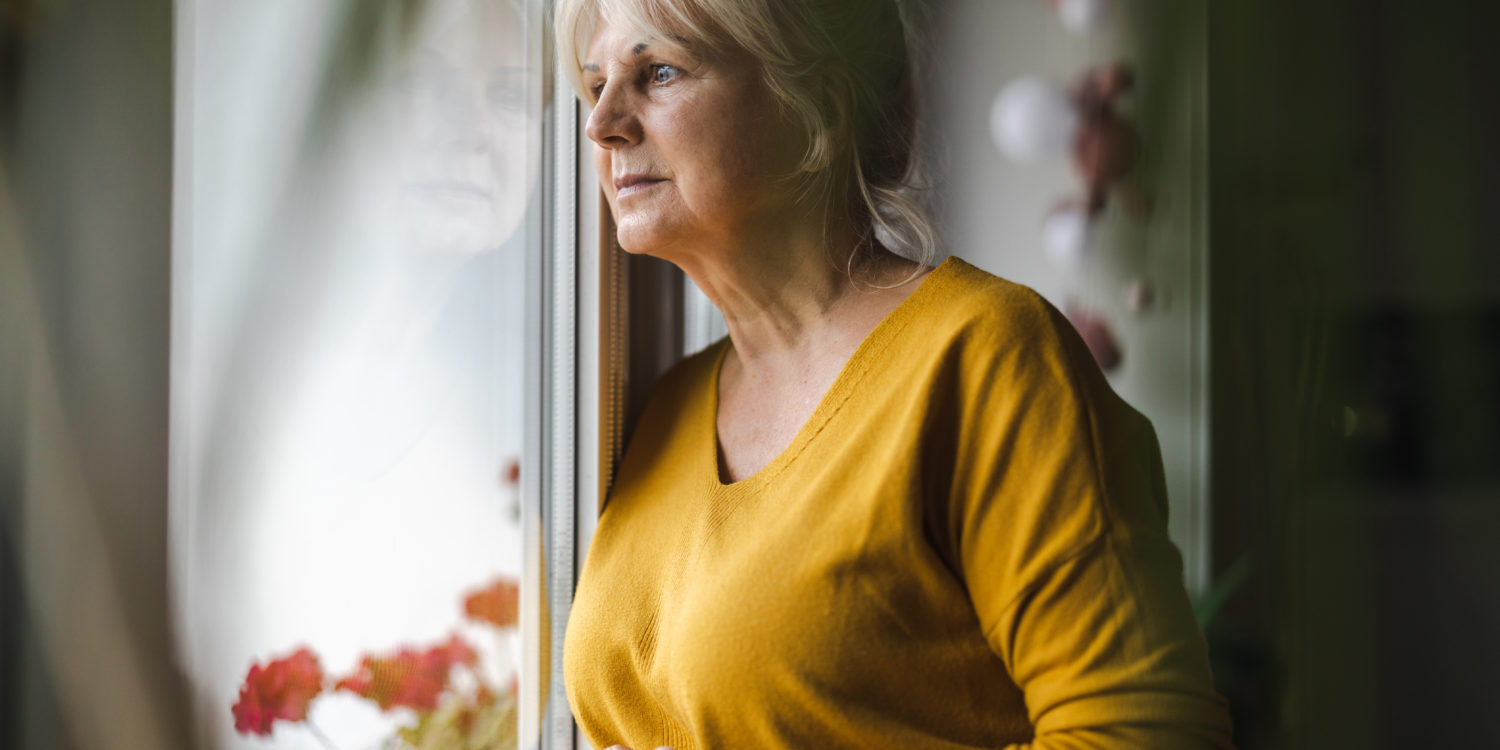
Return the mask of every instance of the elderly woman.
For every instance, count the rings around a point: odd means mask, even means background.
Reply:
[[[951,258],[931,269],[936,243],[930,221],[907,196],[915,115],[904,24],[892,0],[560,0],[556,24],[560,56],[588,106],[595,165],[624,250],[665,258],[685,271],[724,313],[730,336],[664,375],[635,430],[582,572],[564,646],[567,689],[577,720],[595,746],[694,748],[1163,748],[1228,746],[1226,704],[1212,689],[1205,651],[1182,586],[1180,557],[1165,533],[1166,500],[1158,450],[1150,424],[1114,395],[1065,319],[1033,292]]]

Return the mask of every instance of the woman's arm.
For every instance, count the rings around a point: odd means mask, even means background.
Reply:
[[[1043,304],[1011,311],[1021,345],[995,348],[1000,354],[974,358],[967,379],[966,413],[946,523],[949,542],[989,643],[1022,691],[1036,736],[1030,748],[1230,748],[1228,705],[1213,689],[1206,648],[1183,585],[1181,557],[1168,536],[1166,490],[1158,445],[1150,422],[1114,395],[1076,335],[1052,308]]]
[[[1028,712],[1036,733],[1030,748],[1231,748],[1230,730],[1225,701],[1213,691],[1203,642],[1181,584],[1179,555],[1164,535],[1138,529],[1115,529],[1035,582],[990,625],[987,635],[1025,695]]]

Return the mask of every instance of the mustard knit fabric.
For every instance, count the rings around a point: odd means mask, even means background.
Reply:
[[[1182,585],[1180,556],[1166,535],[1166,497],[1157,441],[1148,421],[1116,397],[1065,318],[1033,292],[950,257],[868,335],[790,446],[756,475],[726,485],[719,477],[715,425],[718,373],[727,340],[681,363],[661,380],[635,431],[585,561],[565,639],[565,678],[572,710],[593,746],[705,748],[1202,748],[1230,746],[1226,704],[1212,689],[1205,648]]]

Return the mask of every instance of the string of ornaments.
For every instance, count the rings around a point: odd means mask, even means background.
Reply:
[[[1080,184],[1080,194],[1061,198],[1041,221],[1041,238],[1048,257],[1062,267],[1073,270],[1090,260],[1099,222],[1112,196],[1131,214],[1144,215],[1150,206],[1127,179],[1139,158],[1140,139],[1132,123],[1120,111],[1119,102],[1134,86],[1134,73],[1126,63],[1112,63],[1087,69],[1066,89],[1037,75],[1021,75],[1004,84],[991,108],[991,134],[1000,152],[1019,164],[1034,164],[1069,159]],[[1105,372],[1119,368],[1124,355],[1104,313],[1070,300],[1064,310]],[[1110,0],[1048,0],[1065,30],[1082,35],[1094,32],[1108,20]],[[1125,307],[1137,315],[1152,307],[1155,295],[1151,283],[1139,277],[1126,288]]]

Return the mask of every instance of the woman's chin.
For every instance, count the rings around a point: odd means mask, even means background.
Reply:
[[[616,234],[619,246],[626,252],[635,255],[656,255],[655,250],[664,246],[663,233],[650,222],[640,220],[636,217],[626,216],[617,221]]]

